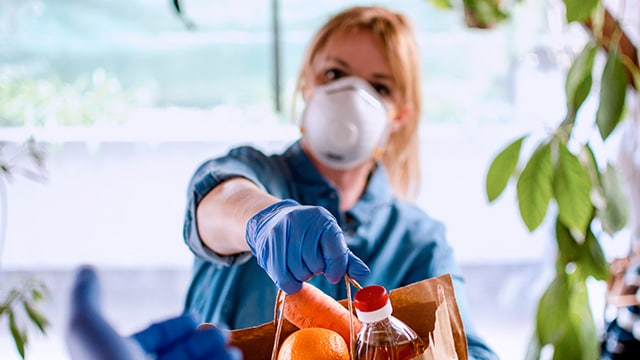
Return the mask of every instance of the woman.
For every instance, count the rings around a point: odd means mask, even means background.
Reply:
[[[411,26],[403,15],[376,6],[348,8],[330,19],[314,37],[302,65],[297,89],[306,102],[301,126],[302,137],[281,154],[267,155],[251,147],[239,147],[220,158],[209,160],[198,168],[191,181],[184,230],[185,241],[196,256],[195,271],[186,299],[185,310],[197,313],[201,320],[233,329],[248,327],[271,321],[278,287],[289,293],[296,293],[306,280],[338,299],[347,297],[343,277],[345,273],[364,284],[379,284],[391,289],[447,273],[452,275],[467,335],[471,359],[495,359],[495,355],[475,333],[468,312],[462,280],[445,236],[444,226],[404,199],[412,199],[417,191],[419,170],[417,130],[420,116],[420,95],[418,50]]]

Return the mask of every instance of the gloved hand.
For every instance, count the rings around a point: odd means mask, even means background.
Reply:
[[[302,287],[302,282],[306,281],[318,274],[323,274],[332,283],[337,283],[346,274],[357,280],[362,280],[369,272],[369,268],[348,249],[341,229],[330,212],[320,206],[303,206],[295,201],[288,199],[274,204],[257,213],[248,221],[246,229],[246,240],[259,265],[264,268],[275,284],[288,294],[297,293]]]
[[[229,334],[215,328],[209,328],[205,330],[197,330],[194,319],[186,315],[176,317],[154,324],[130,337],[121,337],[102,315],[99,304],[100,297],[98,280],[94,268],[84,265],[77,273],[70,299],[71,303],[69,325],[67,331],[67,343],[72,360],[113,360],[138,360],[154,358],[160,360],[219,359],[241,360],[241,353],[237,348],[225,347]]]
[[[161,360],[206,359],[237,360],[242,358],[241,353],[237,348],[225,347],[230,334],[214,327],[202,328],[198,329],[196,321],[190,315],[184,315],[156,323],[132,336],[142,347],[146,353],[156,355],[154,359]]]
[[[124,340],[107,322],[101,314],[100,305],[100,290],[96,273],[92,267],[84,266],[77,273],[70,297],[70,315],[66,335],[67,346],[72,359],[102,360],[113,359],[132,360],[136,359],[131,344]]]

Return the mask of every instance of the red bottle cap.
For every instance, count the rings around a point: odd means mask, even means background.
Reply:
[[[389,300],[389,296],[386,290],[383,286],[377,285],[372,285],[363,288],[355,293],[354,298],[354,304],[356,308],[360,311],[365,312],[369,312],[378,310],[382,308],[386,305]]]

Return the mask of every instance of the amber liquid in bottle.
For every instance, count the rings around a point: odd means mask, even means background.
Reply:
[[[362,360],[413,360],[422,359],[426,348],[423,343],[407,342],[392,345],[388,344],[365,344],[367,349],[359,359]]]
[[[357,292],[354,298],[357,314],[362,323],[362,327],[357,335],[355,345],[355,360],[409,360],[425,358],[426,345],[413,329],[403,322],[391,315],[392,309],[386,290],[380,286],[375,285],[364,288]]]

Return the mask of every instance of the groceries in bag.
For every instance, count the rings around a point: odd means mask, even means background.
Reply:
[[[343,338],[335,331],[323,328],[316,328],[312,327],[298,330],[289,335],[281,345],[278,353],[277,360],[303,360],[307,359],[322,360],[350,360],[349,348]]]
[[[421,359],[426,349],[426,345],[416,332],[403,322],[392,315],[392,308],[388,293],[384,287],[377,285],[365,287],[357,292],[354,297],[354,303],[358,319],[362,322],[362,326],[356,337],[355,346],[355,360],[402,360]]]

